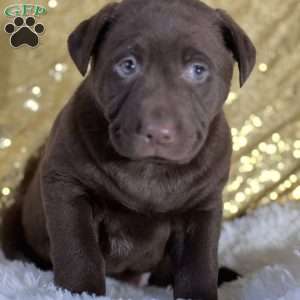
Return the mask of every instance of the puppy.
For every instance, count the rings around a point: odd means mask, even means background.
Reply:
[[[27,172],[15,205],[5,214],[3,230],[4,250],[8,257],[13,258],[21,247],[43,266],[53,268],[56,284],[77,293],[85,292],[105,295],[105,275],[133,278],[145,272],[151,272],[150,284],[163,285],[172,284],[175,298],[187,298],[195,300],[217,300],[218,263],[217,253],[222,215],[222,191],[228,178],[232,148],[230,131],[223,112],[223,105],[228,95],[235,61],[239,66],[241,86],[245,83],[255,64],[255,48],[243,30],[223,10],[215,10],[196,0],[125,0],[121,3],[111,3],[94,16],[80,24],[70,36],[68,42],[71,57],[82,75],[86,74],[91,59],[90,71],[72,98],[58,116],[39,160],[34,162],[35,168]],[[16,232],[20,239],[14,240]]]

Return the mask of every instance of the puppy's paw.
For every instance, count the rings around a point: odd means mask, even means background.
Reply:
[[[177,298],[174,300],[219,300],[216,298],[217,299],[209,298],[210,299],[206,298],[208,299],[202,298]]]

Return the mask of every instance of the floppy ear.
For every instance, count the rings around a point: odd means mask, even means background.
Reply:
[[[92,55],[96,43],[107,30],[109,25],[112,21],[115,10],[119,3],[113,3],[107,5],[96,14],[89,19],[82,22],[71,34],[68,39],[68,47],[70,55],[80,72],[83,76],[86,74],[89,62]]]
[[[243,86],[253,69],[255,65],[256,61],[256,50],[253,44],[250,39],[240,26],[228,15],[225,11],[217,9],[217,13],[221,21],[221,25],[226,45],[231,51],[233,54],[234,58],[237,62],[239,67],[240,77],[240,86]]]

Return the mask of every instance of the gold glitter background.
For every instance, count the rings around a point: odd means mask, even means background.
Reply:
[[[234,145],[234,153],[230,180],[224,193],[224,217],[230,218],[242,215],[250,209],[276,201],[281,203],[300,199],[300,52],[300,0],[294,0],[251,0],[206,0],[207,4],[225,9],[234,17],[254,41],[258,51],[257,65],[250,79],[241,91],[238,87],[237,73],[225,108],[232,130]],[[101,6],[110,1],[96,0],[50,0],[36,2],[48,7],[48,14],[39,19],[47,29],[41,39],[40,46],[34,50],[25,46],[15,50],[9,46],[9,37],[1,28],[0,33],[0,189],[0,209],[12,203],[14,189],[23,176],[23,170],[27,160],[45,139],[58,112],[80,82],[81,77],[69,57],[66,46],[67,36],[79,22],[97,11]],[[0,9],[19,1],[1,0]],[[10,19],[2,15],[0,19],[0,27],[3,28]]]

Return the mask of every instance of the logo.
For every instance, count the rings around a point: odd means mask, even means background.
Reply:
[[[44,33],[45,29],[44,25],[36,21],[36,17],[40,17],[46,14],[48,10],[44,7],[36,4],[16,4],[8,6],[4,10],[4,15],[7,17],[14,18],[13,22],[6,24],[4,29],[6,33],[10,35],[10,43],[12,47],[17,48],[23,45],[26,45],[30,47],[38,47],[40,35]]]

